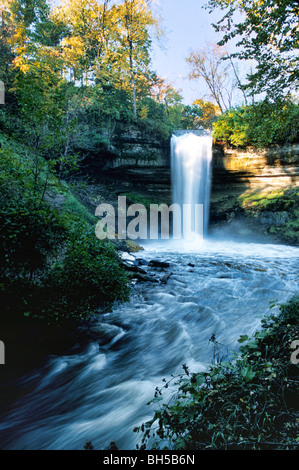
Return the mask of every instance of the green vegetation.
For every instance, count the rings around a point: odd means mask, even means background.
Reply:
[[[259,216],[259,220],[265,217],[269,218],[268,222],[269,228],[267,229],[267,233],[278,236],[282,240],[295,245],[299,244],[299,225],[298,221],[299,211],[299,195],[298,190],[289,188],[268,191],[246,193],[239,197],[239,201],[248,214],[252,213]]]
[[[196,450],[209,449],[213,450],[250,449],[258,450],[279,449],[297,449],[299,436],[298,431],[298,406],[297,397],[299,381],[298,351],[293,351],[294,343],[299,337],[299,296],[297,295],[281,306],[279,315],[272,313],[262,320],[262,329],[254,334],[252,339],[245,335],[240,337],[240,350],[230,358],[221,357],[220,346],[214,336],[210,340],[214,345],[214,362],[206,373],[193,373],[183,364],[184,374],[166,381],[161,389],[157,387],[155,396],[151,403],[158,403],[159,407],[153,418],[134,431],[143,433],[142,447],[147,449]],[[173,381],[177,392],[167,404],[163,400],[163,390],[168,389]]]
[[[299,12],[297,0],[250,0],[208,0],[208,6],[211,10],[218,9],[223,10],[223,16],[214,26],[217,32],[222,31],[222,39],[218,44],[222,46],[228,44],[231,40],[236,41],[237,51],[230,54],[230,58],[237,58],[243,60],[254,60],[257,64],[256,68],[247,78],[247,83],[243,86],[243,90],[248,90],[252,96],[264,92],[272,102],[287,96],[297,88],[298,74],[298,56],[297,52],[299,40],[298,23],[298,16]]]
[[[151,68],[150,54],[153,36],[160,37],[161,33],[159,23],[153,14],[149,3],[145,0],[124,0],[120,2],[75,0],[64,0],[57,6],[51,6],[47,0],[34,0],[29,3],[23,0],[4,0],[1,15],[0,42],[0,77],[5,87],[5,106],[0,106],[0,130],[28,146],[37,154],[51,161],[59,179],[65,178],[69,172],[78,168],[83,159],[109,159],[117,147],[119,136],[124,132],[140,132],[143,138],[166,144],[173,130],[179,128],[194,128],[199,125],[210,125],[211,115],[205,120],[206,104],[185,106],[181,95],[169,83],[158,77]]]
[[[69,234],[65,255],[61,261],[57,261],[48,274],[40,291],[39,289],[41,301],[37,307],[37,312],[41,311],[45,318],[59,321],[63,319],[83,319],[98,311],[112,307],[114,302],[128,300],[128,279],[120,263],[114,247],[108,242],[99,242],[95,237],[94,228],[88,228],[80,220]]]
[[[2,321],[20,320],[26,317],[41,319],[50,324],[61,324],[67,321],[78,322],[96,312],[112,306],[114,302],[127,300],[129,292],[128,279],[113,245],[109,241],[100,242],[96,237],[94,231],[96,220],[76,199],[66,184],[61,184],[53,175],[47,162],[24,147],[1,135],[0,164],[0,220],[1,224],[0,235],[1,247],[0,292],[2,311]]]
[[[88,211],[86,207],[85,207],[69,190],[65,196],[65,199],[63,203],[63,209],[67,212],[71,214],[79,216],[84,220],[89,223],[89,224],[94,225],[97,221],[96,217]]]
[[[237,147],[247,146],[264,147],[275,144],[288,144],[297,143],[299,139],[299,106],[288,99],[274,104],[266,101],[262,101],[254,105],[238,107],[227,111],[219,117],[213,126],[213,136],[215,140]]]
[[[119,195],[121,196],[125,196],[127,200],[127,203],[132,204],[139,204],[143,205],[146,209],[150,209],[150,205],[153,204],[162,204],[162,202],[160,202],[154,198],[150,198],[142,196],[139,194],[131,192],[127,193],[123,193]]]
[[[213,26],[217,32],[222,32],[222,38],[218,43],[219,50],[214,48],[210,66],[205,63],[206,51],[197,52],[188,59],[192,66],[191,78],[195,78],[199,75],[205,79],[216,101],[224,112],[213,125],[213,135],[216,140],[232,146],[246,146],[265,147],[275,144],[289,144],[298,142],[298,124],[299,110],[296,94],[298,79],[298,1],[283,0],[279,2],[272,0],[247,0],[240,2],[236,0],[209,0],[207,6],[211,11],[218,9],[223,12],[223,17]],[[222,99],[227,88],[224,84],[228,66],[231,65],[231,75],[235,76],[237,87],[243,94],[244,104],[235,108],[230,102],[227,107]],[[254,60],[256,69],[250,71],[242,83],[233,61],[243,61]],[[237,40],[235,51],[231,54],[226,47],[233,40]],[[225,68],[221,63],[229,64]]]

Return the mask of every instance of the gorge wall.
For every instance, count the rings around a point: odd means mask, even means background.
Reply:
[[[108,145],[105,151],[102,150],[87,158],[88,164],[95,169],[99,168],[103,170],[108,170],[125,166],[144,167],[168,167],[170,162],[169,151],[169,138],[162,135],[157,132],[150,129],[138,129],[135,125],[130,128],[120,128],[116,130],[112,137],[107,138]]]
[[[239,149],[227,148],[219,143],[214,143],[213,152],[212,188],[210,210],[210,231],[215,234],[227,235],[231,237],[242,237],[252,240],[270,240],[276,242],[299,244],[298,228],[299,210],[298,195],[299,173],[299,144],[257,150],[253,148]],[[93,163],[93,173],[99,183],[109,184],[114,196],[125,194],[129,203],[140,202],[146,205],[151,203],[162,203],[171,204],[170,155],[169,144],[161,143],[160,139],[152,140],[136,132],[122,135],[113,148],[113,156],[101,162]]]
[[[299,172],[299,145],[291,145],[257,150],[252,148],[242,149],[225,148],[220,146],[214,154],[213,161],[213,179],[211,199],[211,227],[215,229],[227,230],[228,234],[232,234],[237,237],[242,236],[250,238],[269,239],[279,242],[297,244],[299,243],[298,230],[299,209],[298,196]]]

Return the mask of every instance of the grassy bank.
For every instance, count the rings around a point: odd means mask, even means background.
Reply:
[[[276,236],[288,243],[296,245],[299,244],[299,189],[291,188],[280,189],[267,191],[257,191],[242,195],[239,199],[242,207],[247,213],[257,217],[266,224],[265,230],[266,234]]]

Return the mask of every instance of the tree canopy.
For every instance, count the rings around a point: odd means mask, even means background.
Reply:
[[[297,0],[240,0],[209,0],[207,7],[212,10],[219,8],[224,11],[224,15],[214,26],[217,32],[223,32],[223,37],[219,44],[223,45],[232,40],[236,40],[237,51],[230,56],[246,60],[251,59],[257,62],[256,69],[252,74],[248,74],[248,81],[245,86],[252,94],[266,92],[269,99],[276,100],[297,90],[299,74],[298,67],[299,23],[299,8]]]
[[[206,46],[196,51],[192,51],[186,59],[191,68],[189,75],[189,80],[196,80],[200,78],[203,78],[210,92],[210,97],[214,100],[221,111],[222,112],[232,107],[233,96],[236,94],[237,84],[236,76],[234,76],[235,68],[233,68],[231,63],[224,62],[223,59],[226,55],[225,49],[215,44],[207,44]]]

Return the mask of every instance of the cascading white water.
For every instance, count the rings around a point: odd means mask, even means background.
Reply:
[[[197,135],[196,133],[187,131],[181,135],[173,135],[171,139],[171,170],[173,203],[179,205],[184,212],[183,223],[181,227],[174,227],[174,233],[176,229],[182,230],[183,238],[198,236],[205,236],[208,230],[210,197],[211,175],[212,147],[212,137],[209,135]],[[203,211],[202,215],[198,213],[199,206],[200,204]],[[180,221],[174,223],[182,223]]]

